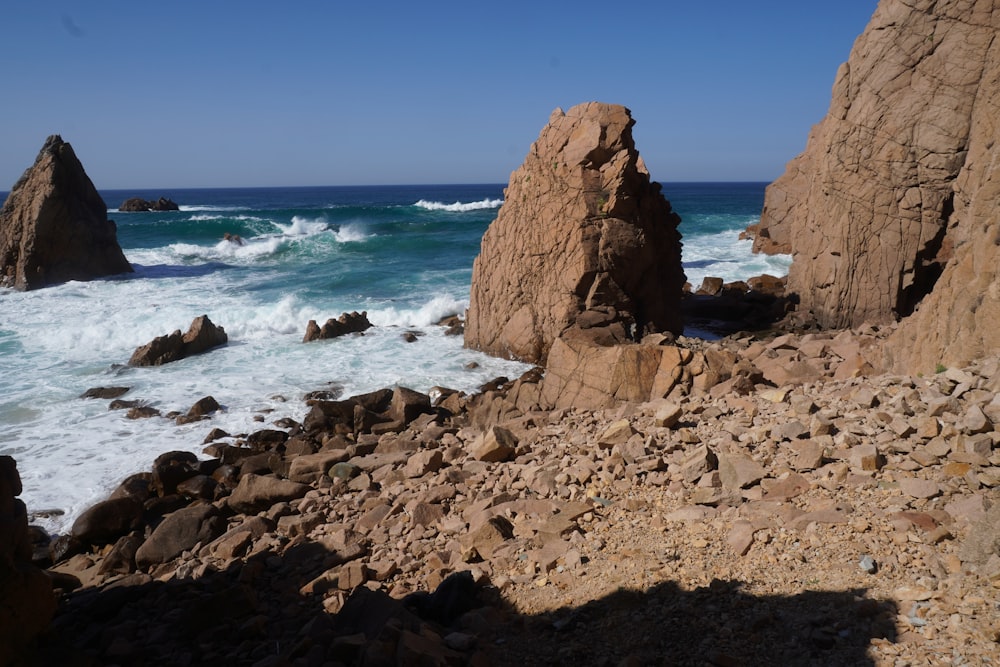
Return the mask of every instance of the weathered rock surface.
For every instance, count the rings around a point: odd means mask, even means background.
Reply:
[[[14,185],[0,212],[0,285],[25,290],[39,288],[72,280],[86,280],[133,271],[117,241],[115,223],[107,218],[107,207],[70,145],[53,134],[46,141],[34,163]]]
[[[179,205],[167,198],[161,197],[156,200],[147,200],[137,197],[126,199],[119,207],[119,211],[126,212],[167,211],[175,211],[179,210]]]
[[[366,311],[359,313],[355,311],[350,313],[344,313],[337,319],[330,318],[320,327],[315,320],[309,320],[303,342],[334,338],[353,333],[361,333],[373,326],[368,319]]]
[[[128,362],[130,366],[155,366],[179,360],[192,355],[199,354],[212,348],[225,344],[229,339],[223,327],[215,325],[205,314],[194,319],[187,332],[183,334],[179,329],[168,335],[156,337],[150,342],[136,349]]]
[[[680,303],[684,276],[680,261],[679,219],[649,175],[635,147],[631,132],[634,122],[626,107],[593,102],[554,112],[522,164],[511,176],[502,207],[482,239],[481,251],[474,263],[470,303],[465,325],[465,345],[501,357],[544,363],[553,341],[572,326],[608,343],[636,340],[651,331],[681,331]]]
[[[1000,102],[1000,10],[993,3],[946,0],[917,3],[883,0],[836,77],[830,111],[811,133],[805,152],[789,163],[786,173],[769,187],[754,248],[794,254],[786,289],[800,298],[800,311],[831,327],[887,322],[905,317],[889,344],[889,364],[898,371],[932,372],[936,364],[962,365],[1000,348],[1000,282],[996,268],[1000,259],[994,207],[1000,190],[997,168],[997,107]]]

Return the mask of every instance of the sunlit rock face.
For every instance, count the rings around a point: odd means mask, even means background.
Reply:
[[[107,218],[107,207],[70,145],[55,134],[47,139],[34,164],[18,180],[0,211],[0,286],[29,290],[73,280],[84,280],[133,271],[117,241],[115,223]]]
[[[680,297],[684,279],[680,254],[679,219],[650,177],[635,147],[631,132],[634,121],[625,106],[590,102],[563,111],[555,110],[522,165],[512,174],[499,215],[484,235],[480,254],[475,260],[464,344],[500,357],[543,363],[554,340],[571,328],[586,332],[597,341],[609,344],[637,339],[649,331],[681,331]]]

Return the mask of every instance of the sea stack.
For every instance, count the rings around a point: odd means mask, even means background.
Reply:
[[[754,246],[759,250],[793,253],[787,291],[798,295],[800,312],[828,328],[901,321],[886,350],[889,365],[901,372],[928,372],[938,364],[959,365],[1000,348],[1000,278],[1000,235],[996,212],[1000,184],[997,107],[1000,103],[1000,13],[992,3],[939,0],[915,6],[901,0],[883,0],[836,76],[829,113],[811,132],[805,152],[790,162],[784,175],[769,186]]]
[[[646,332],[682,331],[680,300],[684,279],[678,217],[650,177],[633,143],[631,112],[623,106],[591,102],[564,111],[556,108],[520,167],[512,174],[500,212],[483,237],[480,255],[475,259],[464,345],[501,357],[544,364],[553,341],[572,328],[606,344],[639,340]]]
[[[107,207],[70,145],[58,135],[51,135],[46,141],[34,163],[18,180],[0,211],[0,286],[29,290],[73,280],[86,280],[133,271],[117,241],[115,223],[107,218]]]

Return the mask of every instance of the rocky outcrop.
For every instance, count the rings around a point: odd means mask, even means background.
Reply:
[[[137,197],[126,199],[119,207],[119,211],[126,212],[167,211],[179,211],[179,205],[167,198],[161,197],[156,200],[147,200]]]
[[[755,242],[756,250],[792,252],[794,258],[786,288],[800,299],[799,309],[827,327],[889,322],[908,316],[889,346],[890,362],[899,370],[929,371],[938,363],[962,363],[1000,346],[1000,289],[995,268],[1000,259],[995,218],[997,179],[993,165],[1000,150],[994,145],[1000,97],[1000,9],[992,3],[946,0],[922,2],[917,7],[901,0],[883,0],[836,77],[829,113],[811,132],[805,152],[790,163],[785,174],[769,187]]]
[[[156,337],[151,341],[135,350],[128,363],[132,366],[156,366],[185,358],[224,344],[229,340],[223,327],[215,325],[205,314],[194,319],[188,331],[183,335],[179,329],[168,335]]]
[[[56,134],[47,139],[34,164],[18,180],[0,211],[0,285],[25,290],[38,288],[73,280],[84,280],[133,271],[117,242],[115,223],[107,218],[107,207],[70,146]]]
[[[304,342],[334,338],[353,333],[361,333],[373,326],[368,319],[366,311],[360,313],[354,311],[350,313],[344,313],[337,319],[329,318],[324,325],[319,326],[315,320],[310,320],[307,325],[306,332],[303,339]]]
[[[501,209],[482,239],[481,253],[475,260],[464,344],[497,356],[543,363],[554,340],[569,329],[589,330],[594,339],[609,343],[637,340],[649,331],[680,331],[682,326],[679,303],[684,276],[680,260],[679,219],[649,175],[635,147],[631,132],[634,122],[627,108],[593,102],[554,112],[523,163],[511,176]]]
[[[287,423],[280,439],[273,428],[235,437],[215,431],[204,460],[182,451],[161,455],[150,472],[128,478],[114,494],[143,502],[142,525],[115,540],[112,535],[52,560],[63,605],[32,664],[191,664],[193,627],[201,664],[561,664],[565,662],[613,664],[680,664],[928,664],[943,655],[960,655],[971,664],[988,664],[996,653],[996,583],[1000,578],[999,358],[920,377],[864,374],[855,361],[878,346],[870,333],[844,331],[709,341],[679,339],[659,354],[683,354],[693,380],[728,364],[733,377],[705,391],[605,410],[539,409],[536,372],[510,383],[499,379],[475,396],[437,391],[434,409],[388,428],[332,420],[325,424]],[[386,389],[349,399],[357,408],[399,411],[428,404],[432,396]],[[209,476],[218,483],[212,496],[185,493],[190,482]],[[648,349],[647,343],[603,348],[606,354]],[[708,607],[726,610],[725,622],[705,622]]]
[[[14,458],[0,455],[0,665],[15,664],[20,651],[46,629],[56,609],[56,602],[50,580],[43,571],[32,565],[32,552],[26,507],[18,497],[22,490],[21,481]]]

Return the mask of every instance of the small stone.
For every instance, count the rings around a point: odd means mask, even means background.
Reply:
[[[865,471],[877,471],[884,465],[885,461],[884,457],[878,453],[876,446],[872,444],[854,446],[850,451],[849,459],[851,467]]]
[[[866,554],[860,559],[859,566],[865,572],[869,574],[874,574],[879,570],[876,561],[871,556]]]
[[[477,460],[485,462],[501,462],[506,461],[513,457],[518,441],[516,436],[508,429],[498,426],[493,426],[478,439],[472,449],[472,456]]]
[[[659,404],[654,415],[654,424],[659,427],[672,428],[678,423],[683,413],[681,407],[674,403],[666,401],[661,404]]]
[[[940,486],[935,482],[923,479],[906,477],[899,480],[899,485],[902,492],[906,495],[916,498],[926,499],[931,498],[941,493]]]
[[[613,422],[609,425],[599,437],[597,441],[598,446],[604,449],[610,449],[617,445],[624,445],[635,432],[630,422],[624,419]]]
[[[749,552],[754,540],[754,530],[753,525],[748,521],[742,520],[734,523],[727,537],[727,543],[734,552],[739,556],[744,556]]]

